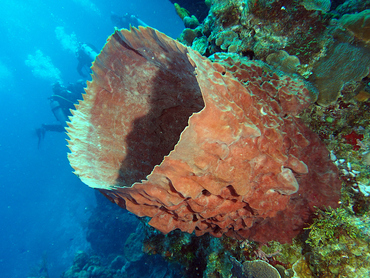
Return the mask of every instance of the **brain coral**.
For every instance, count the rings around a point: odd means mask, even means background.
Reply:
[[[301,80],[277,74],[263,62],[243,60],[236,56],[223,59],[215,57],[218,62],[213,62],[154,29],[141,27],[137,29],[116,31],[109,39],[93,65],[93,81],[89,82],[83,99],[75,109],[68,129],[70,153],[68,157],[75,172],[88,186],[98,189],[111,200],[139,216],[151,217],[149,224],[165,233],[177,229],[198,235],[209,233],[217,237],[225,233],[231,236],[250,238],[263,242],[274,239],[287,243],[298,233],[310,216],[314,206],[336,206],[339,199],[340,184],[336,168],[329,160],[328,152],[317,136],[301,123],[296,115],[311,102],[309,92]]]
[[[233,276],[231,277],[244,278],[281,278],[281,277],[277,269],[275,268],[267,262],[262,260],[246,261],[242,264],[232,257],[230,257],[230,260],[233,266],[232,270]]]

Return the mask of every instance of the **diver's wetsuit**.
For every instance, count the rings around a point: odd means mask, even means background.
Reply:
[[[142,26],[147,27],[148,25],[135,15],[127,13],[121,16],[116,14],[113,12],[111,12],[111,20],[115,26],[115,27],[120,28],[124,28],[128,29],[131,27],[129,26],[135,27]]]
[[[84,92],[82,83],[80,81],[74,84],[70,84],[66,87],[64,87],[59,83],[55,83],[53,86],[53,95],[49,98],[52,111],[57,120],[64,126],[67,124],[65,123],[71,115],[70,109],[74,109],[76,107],[73,105],[77,104],[78,100],[82,98],[82,93]]]

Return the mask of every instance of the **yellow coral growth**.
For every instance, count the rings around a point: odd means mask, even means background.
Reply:
[[[180,7],[180,5],[176,3],[174,5],[176,12],[181,19],[182,19],[183,21],[186,16],[190,16],[189,10],[188,12],[185,8]]]
[[[309,265],[306,259],[304,257],[300,259],[293,265],[293,267],[292,268],[294,272],[294,274],[293,278],[309,278],[314,277],[311,270],[310,271]]]

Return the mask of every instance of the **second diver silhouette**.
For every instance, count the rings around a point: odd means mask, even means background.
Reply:
[[[80,76],[87,78],[89,75],[91,71],[90,69],[91,65],[98,53],[97,49],[91,44],[85,43],[80,43],[76,51],[76,56],[78,61],[77,70]]]

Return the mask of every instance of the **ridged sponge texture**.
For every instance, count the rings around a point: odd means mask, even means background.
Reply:
[[[93,66],[93,80],[89,83],[83,101],[77,106],[68,128],[70,154],[68,158],[77,175],[88,185],[99,190],[113,201],[137,215],[151,217],[149,224],[166,234],[175,229],[200,235],[208,232],[215,236],[227,235],[242,238],[249,238],[264,242],[275,239],[286,243],[299,233],[316,207],[338,207],[340,188],[337,169],[330,161],[328,152],[317,136],[301,123],[297,115],[310,104],[313,96],[302,80],[277,73],[263,62],[251,61],[235,56],[221,58],[216,55],[213,62],[154,29],[141,27],[137,29],[116,31],[109,39]]]

